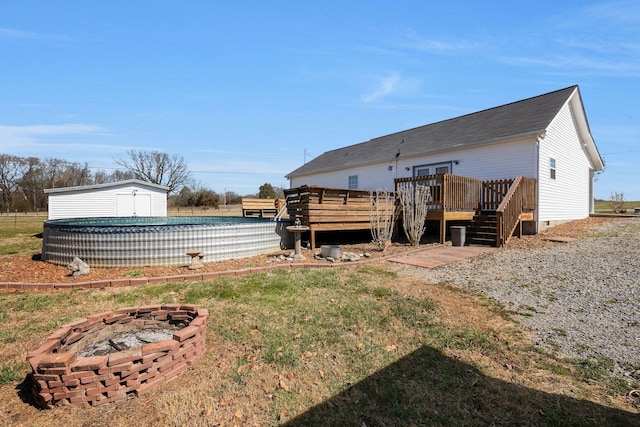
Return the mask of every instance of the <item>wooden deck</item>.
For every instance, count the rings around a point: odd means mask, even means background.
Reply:
[[[439,221],[439,241],[443,244],[446,240],[447,221],[475,221],[479,212],[494,211],[497,218],[495,246],[502,246],[514,232],[521,234],[522,222],[535,220],[536,183],[534,179],[519,177],[513,179],[485,181],[479,179],[448,174],[433,175],[395,179],[395,192],[406,186],[428,186],[430,191],[430,197],[427,203],[427,220]],[[287,210],[292,223],[298,218],[301,224],[310,227],[311,246],[315,248],[315,233],[321,231],[359,230],[370,229],[371,192],[360,190],[328,188],[313,186],[304,186],[285,190]],[[391,196],[385,203],[395,203],[395,195]]]
[[[284,200],[280,199],[247,197],[242,197],[242,209],[243,217],[275,217],[284,206]]]
[[[289,217],[292,224],[298,218],[302,225],[310,226],[310,237],[312,249],[316,247],[315,233],[321,231],[364,230],[370,228],[371,195],[369,191],[318,187],[314,186],[303,186],[284,191]],[[388,199],[387,203],[395,203],[395,199]]]
[[[482,193],[482,180],[449,174],[439,174],[415,177],[395,179],[395,186],[396,192],[405,186],[425,186],[429,188],[431,197],[427,206],[427,220],[434,220],[439,221],[439,243],[444,243],[446,239],[447,221],[471,221],[480,207],[480,197]]]

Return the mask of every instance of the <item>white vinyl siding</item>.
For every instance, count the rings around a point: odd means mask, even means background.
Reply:
[[[138,216],[167,216],[167,191],[160,189],[134,184],[114,185],[113,187],[93,188],[89,186],[84,190],[79,186],[69,191],[57,190],[48,194],[48,219],[83,217],[104,217],[127,216]],[[136,195],[134,200],[134,190]]]
[[[393,170],[389,171],[389,163],[374,165],[364,166],[329,172],[320,173],[304,177],[300,177],[292,178],[290,186],[293,188],[305,185],[312,185],[330,188],[345,188],[348,184],[350,176],[357,176],[358,184],[358,189],[365,190],[369,190],[382,189],[390,191],[394,191],[394,178],[396,177],[395,164]]]
[[[539,221],[562,221],[585,218],[590,214],[590,165],[575,125],[571,109],[568,103],[560,111],[550,125],[545,138],[541,140],[540,145],[539,166],[541,171],[538,184],[539,188]],[[551,159],[554,159],[556,170],[554,180],[551,176]]]
[[[414,168],[423,165],[441,166],[445,164],[452,165],[449,173],[478,178],[485,180],[511,178],[517,176],[536,177],[536,147],[534,137],[509,142],[485,145],[469,149],[403,159],[394,160],[387,163],[381,163],[315,174],[303,177],[292,178],[290,185],[293,188],[305,185],[313,185],[334,188],[344,188],[349,176],[358,175],[358,188],[365,190],[394,190],[394,179],[413,176]]]
[[[83,217],[117,216],[116,209],[116,205],[113,200],[112,195],[105,192],[90,194],[86,192],[75,192],[66,194],[61,193],[49,194],[48,207],[48,219]]]

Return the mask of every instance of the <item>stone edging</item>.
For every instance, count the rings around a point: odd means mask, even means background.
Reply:
[[[282,269],[300,269],[323,268],[333,268],[348,265],[353,265],[362,264],[369,261],[355,261],[348,264],[321,264],[305,263],[245,268],[245,269],[198,273],[166,276],[150,277],[107,279],[92,281],[72,283],[30,283],[0,282],[0,292],[21,290],[25,291],[48,290],[67,290],[134,286],[171,282],[180,282],[209,280],[221,277],[230,276],[241,276],[247,274]],[[375,259],[381,260],[387,257]]]
[[[10,282],[0,282],[0,292],[7,291],[21,291],[66,290],[135,286],[171,282],[184,282],[209,280],[229,276],[240,276],[248,274],[276,270],[326,268],[334,268],[371,263],[377,261],[384,261],[390,258],[407,255],[432,249],[433,248],[421,248],[399,255],[389,255],[378,258],[337,263],[292,263],[284,265],[276,265],[257,267],[253,267],[242,269],[168,276],[107,279],[83,282],[71,283],[32,283]]]

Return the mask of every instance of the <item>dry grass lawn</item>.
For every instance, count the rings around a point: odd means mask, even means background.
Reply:
[[[0,426],[128,426],[132,425],[193,426],[347,425],[358,426],[434,425],[481,425],[618,426],[640,425],[640,400],[628,394],[640,384],[627,384],[608,376],[601,367],[557,359],[534,350],[521,326],[504,309],[481,297],[444,285],[435,285],[394,275],[380,261],[374,265],[312,270],[284,270],[198,282],[165,283],[138,287],[31,293],[25,292],[0,293]],[[170,302],[196,303],[210,311],[206,352],[192,370],[140,397],[89,409],[67,406],[43,411],[33,406],[29,398],[29,368],[24,357],[63,324],[97,313],[126,306]],[[582,237],[588,224],[581,227],[557,228],[556,233]],[[513,243],[518,245],[545,244],[541,236]]]
[[[640,422],[637,402],[613,391],[606,378],[586,380],[576,366],[535,352],[516,322],[491,303],[460,291],[400,278],[379,268],[359,267],[333,270],[281,271],[206,282],[153,285],[133,288],[47,293],[9,293],[0,295],[0,359],[4,378],[12,371],[16,378],[0,387],[0,422],[9,425],[123,426],[134,425],[355,425],[512,425],[522,423],[536,425],[629,425]],[[29,402],[26,355],[60,325],[91,314],[129,305],[174,302],[198,303],[210,310],[207,351],[193,369],[141,397],[96,408],[61,407],[50,410],[38,410]]]

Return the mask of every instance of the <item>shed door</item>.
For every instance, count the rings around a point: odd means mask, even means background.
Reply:
[[[151,216],[151,194],[137,193],[121,193],[117,195],[117,216],[127,217],[134,216]]]

